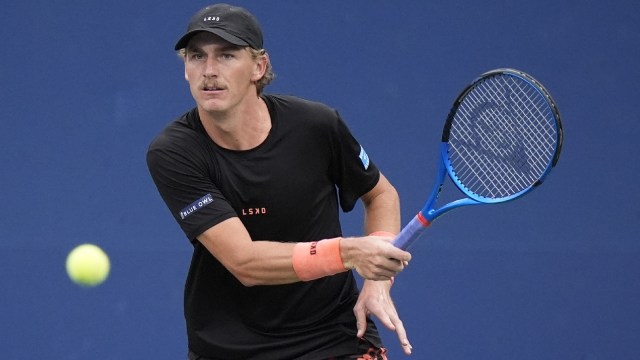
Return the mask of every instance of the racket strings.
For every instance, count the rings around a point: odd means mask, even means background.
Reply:
[[[449,145],[449,159],[455,177],[467,190],[483,197],[494,199],[512,196],[534,184],[545,172],[553,158],[556,146],[557,132],[554,114],[544,94],[524,80],[513,76],[499,75],[484,80],[468,92],[456,111],[450,130]]]

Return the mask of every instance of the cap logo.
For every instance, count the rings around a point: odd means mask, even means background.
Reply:
[[[226,4],[215,4],[202,9],[190,18],[186,33],[177,41],[174,47],[176,51],[183,49],[188,46],[190,40],[200,31],[206,31],[218,36],[227,42],[240,47],[250,47],[256,49],[260,49],[263,44],[263,35],[257,20],[246,9]]]

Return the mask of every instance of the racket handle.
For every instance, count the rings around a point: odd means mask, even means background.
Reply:
[[[419,212],[401,231],[393,241],[393,245],[401,249],[405,250],[416,240],[421,236],[424,231],[431,223]]]

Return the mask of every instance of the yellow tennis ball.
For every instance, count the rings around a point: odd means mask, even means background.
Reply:
[[[79,285],[89,287],[98,285],[105,281],[109,274],[110,268],[110,261],[108,255],[98,246],[91,244],[82,244],[73,249],[68,255],[66,261],[66,268],[69,278]]]

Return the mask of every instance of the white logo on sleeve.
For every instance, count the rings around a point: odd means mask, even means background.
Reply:
[[[367,170],[369,166],[370,162],[369,158],[366,152],[362,146],[360,146],[360,152],[359,157],[363,165],[365,170]]]
[[[181,219],[184,219],[193,213],[208,205],[214,201],[211,194],[208,194],[197,200],[180,211],[180,215]]]

